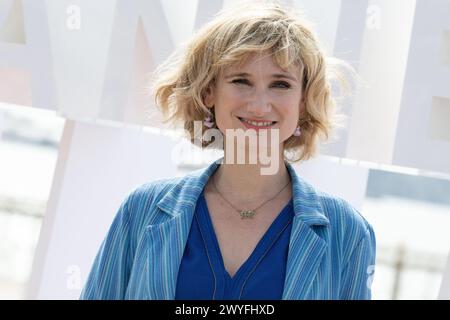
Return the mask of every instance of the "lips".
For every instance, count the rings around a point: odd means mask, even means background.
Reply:
[[[276,121],[264,120],[256,120],[239,117],[238,118],[247,128],[258,129],[265,129],[273,127],[277,122]]]

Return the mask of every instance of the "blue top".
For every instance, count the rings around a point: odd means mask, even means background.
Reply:
[[[232,278],[225,269],[221,253],[203,191],[199,197],[185,249],[179,270],[177,280],[175,299],[194,300],[198,299],[207,300],[249,300],[264,299],[281,300],[283,292],[292,220],[294,214],[292,198],[277,216],[259,242],[249,257],[241,266]]]

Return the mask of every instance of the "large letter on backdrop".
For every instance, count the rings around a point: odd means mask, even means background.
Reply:
[[[54,79],[53,79],[46,7],[44,1],[28,0],[2,0],[0,4],[0,101],[9,103],[39,107],[52,110],[56,107],[55,98]]]

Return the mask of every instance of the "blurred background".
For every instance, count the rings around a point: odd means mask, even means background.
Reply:
[[[17,106],[0,103],[0,232],[0,299],[23,299],[25,295],[26,284],[30,276],[32,264],[50,191],[58,153],[58,149],[64,123],[64,119],[55,115],[54,112],[34,109],[27,107],[16,108]]]
[[[143,91],[147,75],[196,29],[210,19],[215,12],[238,1],[126,1],[38,1],[0,0],[0,299],[52,298],[77,299],[95,254],[121,201],[134,186],[162,176],[183,175],[209,162],[197,149],[188,154],[172,130],[162,125],[160,116],[153,112],[151,100]],[[344,197],[357,207],[374,228],[377,236],[377,263],[373,286],[373,299],[438,299],[450,248],[450,75],[450,1],[444,1],[350,1],[342,0],[331,3],[324,1],[283,1],[301,9],[316,25],[317,33],[330,53],[351,62],[364,82],[352,97],[342,102],[343,112],[349,116],[347,127],[339,133],[340,140],[323,146],[319,158],[296,167],[299,173],[321,189]],[[329,180],[326,172],[334,172]]]

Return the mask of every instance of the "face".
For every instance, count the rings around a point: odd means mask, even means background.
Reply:
[[[253,129],[257,132],[262,129],[270,130],[275,129],[279,130],[280,145],[293,134],[298,124],[299,115],[303,106],[299,66],[293,66],[286,71],[276,65],[270,56],[254,54],[247,59],[242,68],[232,67],[226,68],[216,81],[216,86],[210,90],[205,98],[205,104],[209,107],[215,106],[215,120],[218,127],[223,134],[226,129],[241,129],[246,130]],[[253,124],[248,122],[253,120]]]

